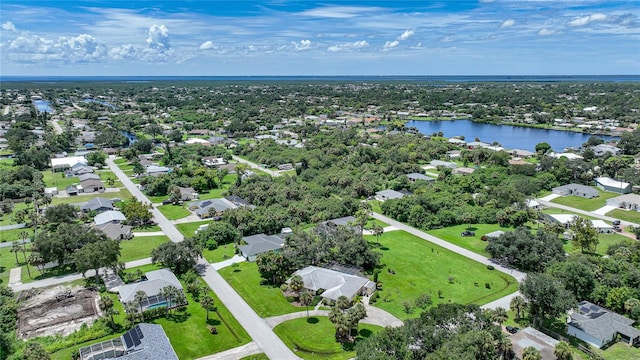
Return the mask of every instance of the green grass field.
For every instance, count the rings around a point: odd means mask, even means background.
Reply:
[[[203,250],[202,255],[208,262],[213,263],[219,262],[230,258],[235,255],[235,249],[233,244],[227,244],[220,246],[214,250],[206,250],[208,249]]]
[[[633,241],[627,237],[617,234],[613,233],[611,234],[598,234],[599,243],[598,243],[595,254],[602,256],[606,255],[606,252],[609,246],[626,241]],[[574,248],[570,240],[564,242],[563,248],[566,252],[572,254],[582,253],[581,252],[580,248]]]
[[[304,359],[312,359],[343,360],[355,358],[354,344],[368,337],[382,329],[382,327],[365,324],[360,324],[358,329],[359,331],[355,343],[351,343],[343,345],[335,340],[335,326],[325,317],[310,317],[309,319],[305,318],[301,318],[287,321],[275,327],[274,331],[283,341],[298,356]]]
[[[431,293],[434,305],[447,302],[484,304],[516,291],[518,282],[512,277],[494,270],[489,270],[483,265],[403,231],[391,231],[380,236],[380,246],[383,256],[381,260],[382,270],[378,276],[383,288],[375,305],[391,313],[401,319],[415,317],[419,311],[407,315],[402,304],[404,300],[414,301],[420,294]],[[366,236],[373,245],[377,240],[372,236]],[[442,296],[438,298],[438,290],[442,291]],[[389,273],[390,268],[395,274]]]
[[[602,350],[595,350],[598,354],[602,356],[606,360],[635,360],[640,359],[640,348],[634,347],[629,347],[628,345],[621,343],[616,343],[602,352]]]
[[[135,237],[130,240],[124,240],[120,242],[121,250],[120,262],[127,262],[150,257],[152,250],[161,244],[169,241],[168,236],[150,236],[148,237]]]
[[[200,221],[185,223],[177,224],[175,225],[178,230],[183,236],[188,237],[192,237],[194,236],[194,232],[198,229],[199,226],[210,223],[212,221],[210,220],[203,220],[205,221]]]
[[[593,220],[598,218],[582,214],[577,214],[574,212],[556,208],[546,208],[548,209],[543,209],[542,212],[544,214],[567,214],[578,215],[583,218],[586,219]]]
[[[11,251],[11,247],[7,248],[0,248],[0,286],[7,286],[9,278],[10,269],[20,265],[16,264],[15,254]],[[23,261],[22,253],[18,253],[18,257],[19,261]]]
[[[468,224],[463,225],[459,225],[427,231],[430,234],[456,245],[484,256],[488,257],[489,255],[485,250],[488,243],[487,241],[482,241],[481,237],[486,234],[497,230],[508,231],[512,231],[513,227],[501,227],[497,224],[473,224],[469,230],[474,231],[476,236],[462,237],[460,234],[468,228]]]
[[[593,211],[598,209],[606,205],[606,200],[614,197],[620,195],[616,193],[602,191],[593,186],[593,188],[599,191],[599,196],[595,198],[591,199],[587,199],[582,197],[576,196],[566,196],[555,198],[551,202],[559,204],[576,208],[587,211]]]
[[[20,234],[25,230],[28,234],[29,232],[29,237],[32,237],[33,233],[33,228],[23,228],[21,229],[16,229],[6,230],[0,231],[0,242],[8,242],[17,240],[21,240],[21,238]]]
[[[176,205],[171,204],[165,205],[157,206],[157,209],[169,220],[177,220],[188,216],[192,213],[182,205]]]
[[[615,209],[605,214],[608,216],[622,220],[640,224],[640,212],[636,211],[625,210],[619,209]]]
[[[107,187],[111,187],[118,188],[123,187],[123,184],[119,181],[117,177],[111,170],[107,169],[103,169],[101,170],[97,170],[96,172],[100,177],[100,178]],[[113,180],[113,184],[109,184],[109,179]]]
[[[269,360],[269,358],[263,353],[259,353],[261,354],[250,355],[246,357],[241,358],[240,360]]]
[[[14,203],[13,213],[0,215],[0,226],[4,226],[13,224],[15,223],[13,220],[14,212],[26,208],[27,206],[28,205],[23,202],[17,202],[19,203]],[[30,207],[33,205],[29,205]]]
[[[68,186],[75,184],[79,184],[79,177],[70,177],[68,178],[64,176],[64,172],[53,172],[50,170],[46,171],[42,171],[45,187],[55,187],[59,190],[64,190]]]
[[[290,313],[304,310],[304,308],[294,306],[287,302],[279,288],[261,284],[262,279],[257,269],[257,264],[250,262],[239,263],[237,267],[228,267],[218,270],[220,274],[256,312],[260,317],[268,317]]]

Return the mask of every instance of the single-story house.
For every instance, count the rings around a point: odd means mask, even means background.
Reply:
[[[606,203],[607,205],[632,210],[640,211],[640,195],[634,194],[624,194],[626,195],[621,195],[607,200]]]
[[[257,234],[251,236],[243,237],[243,241],[247,244],[239,247],[240,253],[249,261],[255,261],[258,255],[270,251],[280,251],[284,245],[285,239],[282,234],[274,235]]]
[[[475,170],[474,168],[464,167],[459,167],[461,168],[457,168],[453,169],[452,174],[457,175],[467,175],[471,174],[475,172]]]
[[[552,191],[554,194],[566,196],[570,195],[577,196],[589,199],[594,198],[599,196],[599,192],[595,189],[589,186],[578,184],[572,183],[570,184],[564,185],[553,188]]]
[[[555,347],[559,342],[559,341],[531,327],[527,327],[509,336],[509,338],[513,346],[513,350],[517,359],[522,359],[523,355],[524,349],[531,346],[539,351],[542,360],[556,360],[556,356],[554,354]]]
[[[623,194],[627,194],[631,192],[631,184],[621,181],[616,180],[608,177],[599,177],[594,179],[596,186],[601,189],[605,191]]]
[[[459,159],[461,155],[461,151],[459,150],[452,150],[447,152],[447,157],[450,159]]]
[[[114,207],[111,199],[101,197],[91,198],[88,202],[76,204],[81,210],[85,212],[94,211],[98,213],[107,211],[114,210]]]
[[[226,160],[225,159],[221,157],[211,156],[206,156],[208,157],[203,157],[202,160],[203,164],[208,167],[215,167],[227,164]]]
[[[188,203],[188,209],[192,211],[202,219],[212,217],[221,216],[226,210],[231,209],[235,209],[239,207],[227,199],[223,198],[221,199],[212,199],[195,201]]]
[[[189,131],[189,135],[204,136],[208,136],[211,132],[210,130],[204,129],[193,129]]]
[[[591,148],[596,156],[602,156],[608,153],[615,156],[616,155],[621,151],[621,149],[615,146],[610,145],[606,144],[601,144],[594,146]]]
[[[135,294],[139,291],[144,291],[146,298],[140,303],[143,311],[151,307],[166,306],[166,300],[161,294],[163,288],[169,286],[173,286],[181,292],[182,292],[183,288],[180,282],[172,271],[166,268],[144,273],[147,280],[125,285],[118,288],[119,298],[122,304],[135,301]],[[185,304],[177,304],[181,305]]]
[[[102,181],[98,179],[86,179],[88,180],[80,181],[80,185],[83,193],[103,192],[105,191],[105,187]]]
[[[609,225],[602,220],[596,219],[595,220],[591,220],[592,226],[596,229],[598,233],[613,233],[614,231],[613,226]]]
[[[189,145],[198,144],[205,146],[209,146],[212,144],[208,141],[203,139],[197,138],[190,138],[185,141],[185,144]]]
[[[544,208],[544,206],[534,199],[527,199],[526,202],[526,204],[529,209],[540,210]]]
[[[70,168],[79,163],[87,166],[87,161],[84,156],[74,156],[70,157],[51,158],[51,164],[53,171],[62,171],[66,169]]]
[[[166,334],[161,325],[155,324],[140,323],[133,328],[117,338],[106,340],[102,342],[83,347],[79,349],[79,360],[98,360],[107,359],[130,360],[156,359],[171,360],[179,360]]]
[[[70,185],[66,187],[65,190],[68,196],[74,196],[78,195],[79,191],[76,185]]]
[[[509,159],[508,161],[509,165],[522,166],[526,165],[530,165],[533,166],[533,165],[521,159]]]
[[[461,147],[466,145],[466,141],[456,138],[450,138],[449,137],[448,142],[457,146],[461,146]]]
[[[467,142],[467,147],[470,151],[471,150],[477,147],[485,148],[491,145],[489,144],[484,142],[478,141]]]
[[[573,153],[567,153],[569,152],[562,153],[558,153],[552,152],[548,154],[548,156],[556,158],[559,158],[557,159],[564,157],[568,159],[569,160],[577,160],[582,159],[584,158],[580,155]]]
[[[519,158],[530,158],[536,155],[536,154],[537,153],[526,150],[520,149],[513,149],[508,152],[511,154],[511,155]]]
[[[92,173],[85,173],[77,175],[80,182],[87,180],[100,180],[100,176],[98,174]]]
[[[89,166],[79,163],[78,163],[73,166],[69,168],[68,168],[64,171],[65,175],[65,177],[76,177],[85,174],[90,174],[94,172],[94,170]]]
[[[102,151],[107,155],[117,155],[118,151],[117,149],[109,147],[105,147],[107,148],[102,148]]]
[[[305,289],[315,292],[322,289],[324,291],[320,295],[322,298],[334,301],[341,296],[345,296],[351,301],[357,295],[370,295],[376,288],[375,283],[366,278],[329,269],[312,266],[308,266],[295,272],[293,276],[298,275],[302,278]]]
[[[125,216],[122,212],[114,210],[109,210],[111,211],[106,211],[99,214],[94,217],[94,223],[99,226],[110,222],[119,223],[123,222],[127,220]]]
[[[180,191],[181,195],[181,200],[186,201],[197,200],[199,196],[199,194],[191,187],[177,187]]]
[[[572,222],[573,222],[578,215],[572,214],[545,214],[546,218],[551,221],[559,223],[563,225],[567,226]]]
[[[148,165],[146,168],[146,174],[150,176],[157,176],[171,172],[171,168],[166,167],[162,166],[152,165]]]
[[[586,301],[581,301],[577,311],[575,310],[569,315],[567,333],[598,348],[600,348],[616,339],[619,334],[621,340],[631,345],[636,345],[640,344],[640,330],[632,326],[635,321],[604,308]]]
[[[457,166],[457,164],[453,162],[449,162],[440,160],[433,160],[430,162],[430,166],[431,165],[437,168],[437,167],[441,166],[447,168],[455,169]]]
[[[112,222],[108,222],[101,225],[96,225],[96,228],[104,232],[109,239],[116,240],[127,240],[133,238],[133,232],[131,226]]]
[[[386,190],[378,191],[375,196],[376,200],[384,202],[384,201],[392,199],[399,199],[403,197],[408,194],[406,192],[402,192],[388,189]]]
[[[492,232],[491,232],[484,235],[486,238],[491,239],[496,239],[500,237],[501,235],[505,234],[505,232],[501,230],[497,230]]]
[[[338,226],[342,226],[347,227],[351,229],[355,232],[360,233],[360,228],[357,224],[355,226],[356,218],[352,216],[348,216],[340,218],[328,220],[321,223],[316,226],[315,231],[318,233],[323,233],[334,234]]]
[[[435,181],[435,179],[433,178],[420,173],[411,173],[406,175],[408,178],[410,182],[415,182],[419,180],[426,181]]]
[[[50,196],[58,195],[58,191],[57,187],[48,187],[50,188],[45,188],[45,194],[52,195]]]

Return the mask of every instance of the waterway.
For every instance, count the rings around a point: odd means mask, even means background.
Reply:
[[[477,138],[484,142],[490,143],[497,142],[502,146],[509,149],[523,149],[531,151],[535,151],[536,144],[543,142],[549,143],[554,151],[561,152],[568,147],[579,147],[588,140],[591,134],[580,133],[567,131],[532,128],[504,125],[498,125],[474,122],[470,120],[462,119],[456,120],[432,121],[418,121],[412,120],[407,122],[405,126],[416,127],[422,134],[429,135],[435,133],[442,132],[445,137],[464,136],[466,141],[473,141]],[[604,141],[616,139],[615,137],[599,135]]]

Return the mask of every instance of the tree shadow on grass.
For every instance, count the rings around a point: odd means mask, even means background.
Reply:
[[[307,318],[306,322],[310,324],[317,324],[319,321],[320,320],[316,317],[311,317]]]
[[[222,322],[220,320],[211,318],[205,322],[208,323],[206,324],[213,326],[218,326],[222,324]]]
[[[169,314],[166,316],[167,320],[177,323],[182,323],[188,320],[191,315],[191,314],[186,311],[177,311],[179,312],[174,312]]]
[[[363,338],[367,338],[371,336],[373,333],[374,332],[368,329],[360,329],[359,333],[358,331],[358,336]]]

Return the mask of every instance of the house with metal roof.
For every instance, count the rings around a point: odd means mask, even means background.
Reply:
[[[577,196],[589,199],[594,198],[599,196],[599,192],[595,189],[589,186],[584,185],[580,184],[571,183],[571,184],[564,185],[553,188],[552,191],[555,194],[565,196]]]
[[[123,222],[127,220],[125,216],[122,212],[114,210],[109,210],[99,214],[94,217],[94,223],[97,225],[102,225],[110,222],[119,223]]]
[[[119,337],[84,347],[79,349],[79,360],[97,360],[108,359],[131,360],[147,360],[152,359],[179,360],[169,340],[161,325],[141,323]]]
[[[430,163],[431,166],[437,167],[441,166],[442,167],[454,169],[457,167],[457,164],[453,162],[449,162],[440,160],[432,160]]]
[[[617,180],[607,177],[599,177],[594,179],[596,186],[601,189],[605,191],[618,193],[622,194],[626,194],[630,193],[632,188],[631,184],[621,181]]]
[[[375,289],[375,283],[366,278],[329,269],[312,266],[308,266],[295,272],[292,276],[299,275],[302,279],[304,284],[304,288],[313,292],[320,290],[324,291],[319,295],[325,299],[336,301],[340,296],[344,296],[351,301],[357,295],[370,295]]]
[[[633,346],[640,345],[640,330],[632,326],[635,321],[587,301],[581,301],[578,305],[578,309],[573,311],[568,318],[567,333],[596,347],[600,348],[616,339],[619,334],[621,340]]]
[[[285,237],[281,234],[275,235],[257,234],[251,236],[243,237],[242,241],[247,244],[239,247],[240,253],[249,261],[255,261],[258,255],[270,251],[280,251],[284,245]]]

